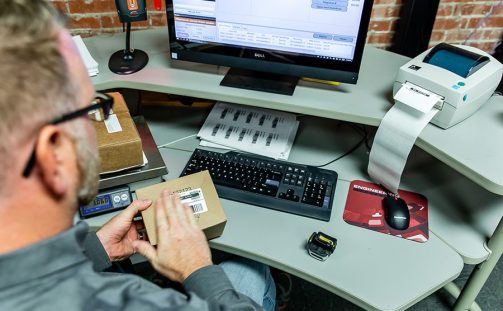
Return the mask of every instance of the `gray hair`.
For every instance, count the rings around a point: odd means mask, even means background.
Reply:
[[[47,2],[40,0],[0,0],[0,67],[0,167],[8,167],[16,155],[14,147],[19,140],[23,141],[36,135],[36,130],[46,122],[59,115],[77,108],[78,100],[75,95],[77,90],[76,83],[71,79],[67,64],[59,49],[58,35],[64,24],[63,20],[57,11]],[[3,183],[5,179],[4,170],[0,170],[0,192],[4,187]]]

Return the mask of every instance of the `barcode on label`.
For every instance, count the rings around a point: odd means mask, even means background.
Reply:
[[[208,208],[204,199],[204,197],[201,189],[199,188],[179,193],[180,194],[181,202],[185,204],[188,204],[192,209],[194,214],[198,214],[203,213],[208,211]]]
[[[193,212],[194,213],[199,213],[203,211],[203,209],[204,209],[202,204],[193,204],[195,205],[191,205]]]

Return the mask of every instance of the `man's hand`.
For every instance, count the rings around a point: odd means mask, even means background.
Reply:
[[[163,191],[156,205],[156,222],[158,242],[157,249],[145,241],[134,241],[133,244],[136,251],[146,257],[157,271],[170,279],[181,283],[193,272],[201,268],[212,264],[211,257],[211,253],[204,233],[199,229],[191,208],[187,205],[181,203],[178,194],[170,195],[168,191]]]
[[[133,242],[139,239],[139,235],[136,226],[133,222],[135,215],[149,207],[152,202],[148,200],[144,201],[136,200],[119,214],[115,216],[96,232],[96,234],[104,247],[111,261],[117,261],[125,259],[134,254]]]

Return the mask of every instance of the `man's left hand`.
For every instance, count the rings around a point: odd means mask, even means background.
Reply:
[[[132,245],[132,242],[139,239],[139,235],[136,226],[133,222],[133,218],[140,212],[148,208],[153,202],[149,200],[142,201],[136,200],[119,214],[115,216],[101,227],[96,233],[111,261],[117,261],[125,259],[134,254],[134,249]]]

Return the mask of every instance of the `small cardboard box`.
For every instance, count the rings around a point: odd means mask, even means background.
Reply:
[[[93,122],[96,130],[98,150],[101,162],[100,173],[107,173],[138,166],[143,165],[143,158],[142,143],[139,134],[131,117],[125,101],[120,93],[109,93],[114,99],[113,112],[105,122]]]
[[[215,188],[208,171],[204,171],[197,173],[136,190],[137,198],[141,200],[148,199],[153,201],[152,206],[142,212],[142,216],[150,243],[153,245],[157,245],[157,236],[155,214],[155,204],[162,191],[166,189],[172,193],[179,193],[183,202],[187,200],[194,211],[198,225],[203,230],[208,240],[222,235],[227,220]]]

